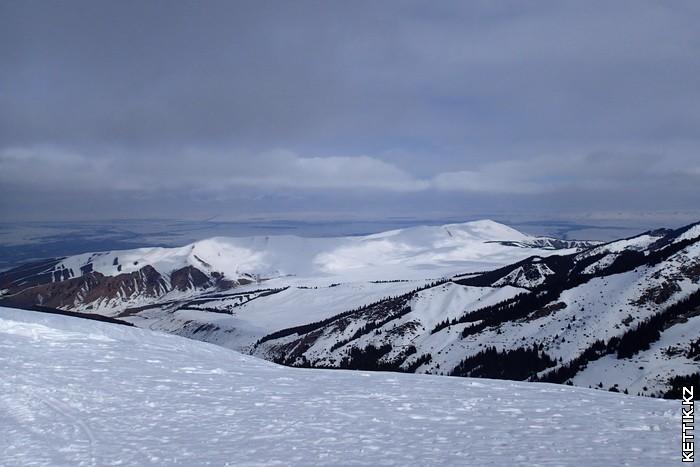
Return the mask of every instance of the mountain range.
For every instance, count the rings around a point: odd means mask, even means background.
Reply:
[[[218,237],[175,248],[149,248],[89,253],[28,263],[0,274],[0,303],[6,306],[87,313],[210,342],[290,366],[395,371],[564,383],[643,395],[670,396],[683,382],[700,376],[700,223],[673,230],[662,229],[607,243],[568,241],[527,235],[502,224],[487,220],[436,227],[416,227],[357,237],[305,238],[292,236]]]

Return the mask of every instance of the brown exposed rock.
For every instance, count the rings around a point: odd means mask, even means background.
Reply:
[[[200,288],[211,285],[209,278],[202,272],[198,269],[192,266],[187,266],[171,273],[170,281],[172,289],[183,291],[195,288]]]
[[[111,276],[106,276],[98,272],[91,272],[79,277],[61,281],[42,284],[27,288],[13,295],[7,297],[4,301],[19,306],[39,305],[63,309],[71,309],[77,306],[89,304],[104,299],[108,300],[118,298],[125,299],[136,294],[152,297],[157,297],[166,293],[169,289],[168,285],[159,273],[152,266],[145,266],[137,271]]]

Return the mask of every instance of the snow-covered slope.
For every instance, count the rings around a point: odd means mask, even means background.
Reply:
[[[0,307],[0,464],[8,465],[291,465],[462,465],[485,466],[520,465],[623,465],[646,466],[673,465],[680,456],[679,402],[629,396],[556,385],[414,375],[286,368],[204,343],[139,329]]]
[[[195,299],[179,300],[165,304],[158,302],[144,309],[130,309],[115,316],[141,327],[164,331],[222,345],[239,351],[248,351],[256,341],[264,336],[279,330],[324,320],[343,312],[372,303],[393,295],[405,293],[424,285],[427,281],[381,282],[352,282],[333,284],[322,282],[316,286],[291,286],[286,279],[267,281],[264,290],[252,285],[239,287],[228,293],[201,294]]]
[[[686,229],[642,236],[593,248],[581,253],[545,257],[536,256],[506,267],[480,274],[468,274],[423,290],[401,294],[363,308],[344,313],[324,322],[275,332],[260,340],[252,351],[256,355],[289,365],[370,369],[390,369],[413,372],[565,382],[613,390],[661,396],[673,388],[672,377],[700,374],[700,359],[692,349],[699,344],[695,321],[700,312],[700,237],[688,237]]]
[[[700,232],[695,224],[678,230],[657,230],[609,243],[587,246],[530,237],[500,224],[482,221],[438,227],[419,227],[360,237],[313,239],[282,237],[209,240],[178,249],[150,249],[87,255],[37,264],[0,274],[0,288],[7,289],[0,302],[17,306],[42,306],[100,314],[128,321],[140,326],[217,344],[290,366],[376,369],[568,383],[660,397],[677,386],[672,377],[700,374],[700,358],[692,349],[700,344],[693,323],[700,310]],[[67,279],[62,276],[77,268],[83,275]],[[555,246],[573,247],[554,251]]]
[[[492,269],[530,256],[576,251],[590,244],[530,236],[496,222],[485,220],[437,227],[417,227],[390,231],[361,237],[309,238],[278,236],[239,238],[213,238],[178,248],[143,248],[132,250],[89,253],[28,264],[0,274],[0,299],[16,306],[41,306],[124,317],[140,325],[218,343],[240,350],[246,349],[262,337],[277,330],[326,319],[339,313],[415,289],[430,281],[469,271]]]
[[[131,250],[89,253],[31,264],[0,274],[0,287],[12,293],[28,286],[59,282],[88,275],[132,278],[133,274],[143,273],[145,268],[163,290],[155,286],[152,295],[162,295],[171,290],[181,290],[219,285],[231,286],[258,280],[292,276],[303,278],[332,278],[346,280],[422,279],[497,267],[537,254],[546,255],[556,251],[572,251],[590,245],[586,242],[569,242],[529,236],[497,222],[485,220],[437,227],[417,227],[390,231],[361,237],[309,238],[290,236],[276,236],[237,238],[212,238],[178,248],[143,248]],[[127,289],[115,294],[123,303],[132,297]],[[85,303],[85,295],[78,302]],[[110,305],[119,307],[119,301]]]

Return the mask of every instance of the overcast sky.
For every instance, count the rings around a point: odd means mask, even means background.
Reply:
[[[698,211],[700,196],[700,5],[695,1],[497,1],[422,2],[358,1],[107,1],[0,1],[0,216],[4,220],[52,220],[171,217],[182,218],[378,218],[390,216],[439,217],[512,212],[544,218],[610,213]]]

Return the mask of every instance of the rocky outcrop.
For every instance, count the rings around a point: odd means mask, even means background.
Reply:
[[[157,298],[170,290],[169,283],[150,265],[131,273],[126,273],[113,276],[106,276],[98,272],[93,271],[76,278],[41,284],[26,288],[17,293],[10,295],[1,302],[18,306],[24,306],[39,305],[54,308],[72,309],[80,305],[88,305],[99,301],[124,300],[137,295],[145,297]]]
[[[187,266],[171,273],[170,280],[170,285],[173,290],[185,291],[186,290],[202,288],[211,285],[210,279],[202,272],[198,269],[192,266]]]

